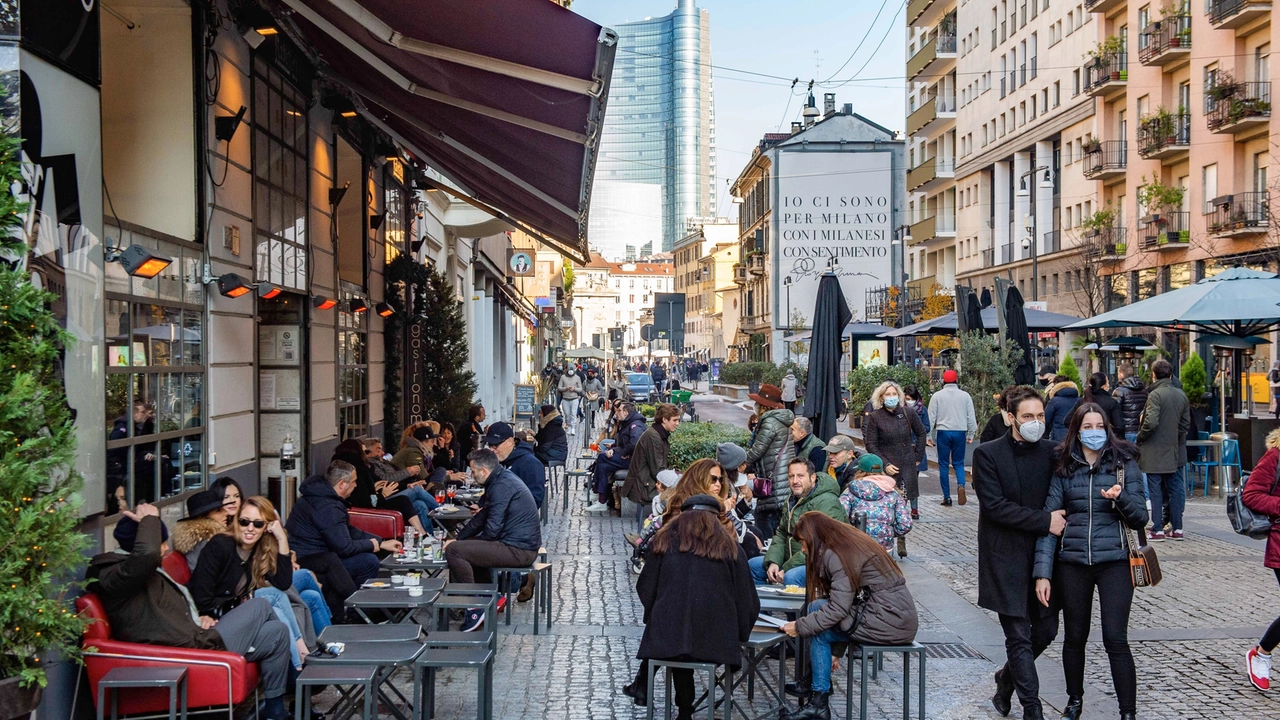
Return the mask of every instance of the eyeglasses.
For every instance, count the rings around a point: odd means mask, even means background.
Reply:
[[[710,475],[710,479],[716,481],[718,481],[722,480],[723,476],[721,475]]]
[[[251,524],[258,529],[265,528],[266,522],[262,520],[252,520],[242,517],[238,519],[238,524],[242,527],[247,527]]]

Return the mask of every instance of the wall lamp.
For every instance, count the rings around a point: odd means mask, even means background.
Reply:
[[[331,309],[339,303],[336,299],[324,296],[311,296],[311,302],[314,308],[318,310],[326,310]]]
[[[206,264],[203,269],[202,283],[206,285],[216,283],[219,293],[226,297],[235,298],[249,293],[255,286],[234,273],[227,273],[220,276],[211,276],[209,264]]]
[[[239,127],[242,122],[247,111],[247,107],[241,106],[235,115],[227,116],[217,116],[215,119],[215,138],[220,141],[225,141],[229,142],[234,136]]]
[[[361,313],[367,311],[369,307],[364,299],[360,298],[354,298],[349,301],[349,311],[353,313]]]
[[[341,188],[336,187],[328,189],[328,199],[331,207],[336,207],[342,200],[350,186],[350,181],[347,181]]]
[[[107,248],[103,259],[108,262],[119,262],[128,275],[148,279],[155,277],[172,263],[172,259],[157,253],[137,244],[133,244],[122,250],[118,248]]]
[[[375,231],[379,229],[385,221],[386,213],[384,213],[370,215],[369,222],[370,229]]]
[[[386,302],[381,302],[376,304],[375,311],[380,317],[389,317],[395,313],[394,309]]]

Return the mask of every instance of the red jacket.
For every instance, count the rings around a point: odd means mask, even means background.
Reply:
[[[1276,482],[1277,463],[1280,458],[1280,449],[1276,448],[1280,441],[1280,437],[1272,438],[1278,433],[1274,432],[1267,439],[1268,449],[1256,465],[1249,477],[1243,490],[1242,499],[1246,507],[1256,512],[1265,514],[1275,518],[1280,518],[1280,487]],[[1267,543],[1264,564],[1267,568],[1280,569],[1280,522],[1272,525]]]

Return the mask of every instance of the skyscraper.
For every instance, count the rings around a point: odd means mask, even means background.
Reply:
[[[716,215],[714,120],[709,15],[691,0],[678,0],[678,8],[667,16],[616,25],[619,41],[596,171],[589,222],[589,238],[603,256],[613,259],[624,258],[626,246],[642,247],[645,243],[668,252],[685,233],[686,218]]]

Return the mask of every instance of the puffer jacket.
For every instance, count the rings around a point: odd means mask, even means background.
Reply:
[[[1146,403],[1148,392],[1146,385],[1136,376],[1131,376],[1123,379],[1113,391],[1112,394],[1120,404],[1120,409],[1125,423],[1124,432],[1136,434],[1141,424],[1141,416]]]
[[[625,420],[617,424],[618,430],[614,452],[614,456],[623,459],[629,459],[632,455],[640,438],[647,429],[647,421],[641,413],[633,410]]]
[[[1277,477],[1277,465],[1280,458],[1280,430],[1272,430],[1265,440],[1267,450],[1247,478],[1242,494],[1242,500],[1249,509],[1273,519],[1266,545],[1264,564],[1267,568],[1280,569],[1280,522],[1275,522],[1280,516],[1280,494],[1276,494],[1280,482]]]
[[[893,550],[896,537],[905,537],[913,526],[908,502],[902,494],[896,491],[894,478],[884,475],[874,475],[851,481],[839,497],[840,503],[844,507],[850,524],[854,523],[856,513],[861,512],[866,514],[865,532],[887,550]]]
[[[1056,442],[1061,442],[1066,436],[1072,413],[1079,402],[1080,394],[1077,385],[1070,381],[1065,381],[1050,387],[1051,398],[1045,406],[1045,424],[1050,433],[1050,438]]]
[[[810,512],[819,512],[839,521],[848,523],[848,515],[839,500],[839,489],[835,480],[825,473],[818,473],[815,486],[803,497],[796,501],[791,493],[769,548],[764,557],[764,567],[774,564],[778,565],[784,572],[804,565],[806,560],[801,543],[794,535],[795,525],[802,516]]]
[[[1117,459],[1110,449],[1104,449],[1097,466],[1090,466],[1079,453],[1073,455],[1072,473],[1067,477],[1056,471],[1051,480],[1045,507],[1046,512],[1066,510],[1066,527],[1061,537],[1046,535],[1037,542],[1033,578],[1052,578],[1055,560],[1078,565],[1094,565],[1128,559],[1122,524],[1134,529],[1143,528],[1148,521],[1142,475],[1135,458],[1123,456],[1124,485],[1119,496],[1114,501],[1103,497],[1100,493],[1116,484]]]
[[[919,620],[914,600],[901,573],[887,575],[869,558],[860,569],[860,588],[854,588],[839,557],[828,549],[821,560],[820,574],[829,580],[830,591],[827,603],[818,610],[796,620],[796,628],[800,637],[814,637],[826,630],[836,628],[850,635],[854,644],[905,645],[914,641],[918,628]],[[855,606],[860,589],[867,589],[866,607],[860,624],[856,629],[852,627],[857,613]]]
[[[754,438],[748,450],[747,463],[758,477],[772,479],[772,494],[758,498],[756,512],[782,509],[791,495],[787,480],[788,464],[793,459],[795,450],[790,428],[796,417],[792,411],[784,409],[774,409],[762,414],[756,427]]]

